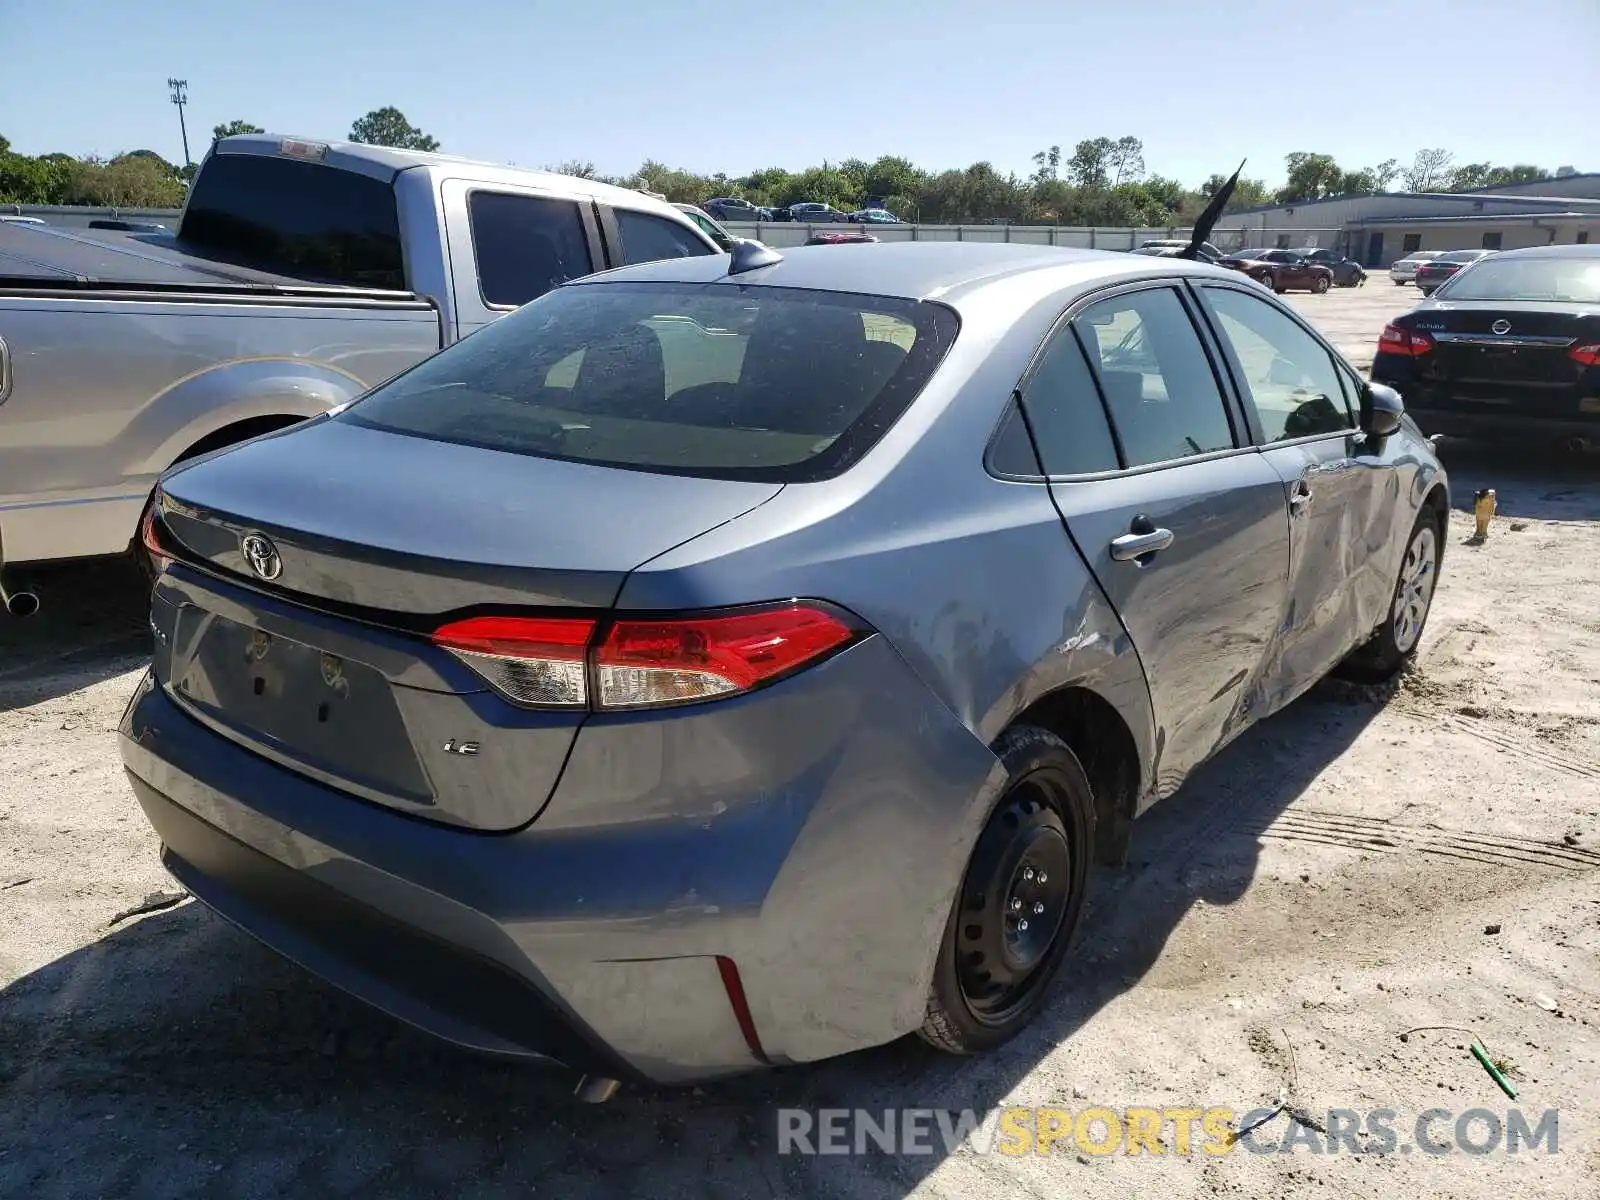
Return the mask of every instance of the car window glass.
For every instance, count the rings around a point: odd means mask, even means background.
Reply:
[[[594,269],[577,204],[543,197],[474,190],[469,197],[469,220],[483,299],[488,305],[516,307],[529,302],[567,281],[590,274]]]
[[[1035,372],[1023,392],[1023,400],[1045,473],[1053,475],[1086,473],[1118,469],[1119,461],[1096,384],[1077,338],[1069,327],[1057,334],[1042,356]]]
[[[1088,308],[1074,321],[1102,388],[1128,466],[1137,466],[1232,448],[1235,444],[1222,395],[1194,326],[1175,290],[1158,287],[1109,298]]]
[[[1019,407],[1013,404],[1008,407],[1006,416],[992,443],[989,455],[989,466],[995,472],[1002,475],[1030,478],[1037,478],[1041,472],[1041,466]]]
[[[622,244],[624,262],[629,265],[659,260],[708,254],[714,252],[687,228],[677,223],[658,216],[626,209],[616,209],[616,217]]]
[[[1219,330],[1243,369],[1245,397],[1254,406],[1267,442],[1350,430],[1355,425],[1345,392],[1331,355],[1311,334],[1281,311],[1263,300],[1232,289],[1207,287],[1205,291],[1218,317]]]

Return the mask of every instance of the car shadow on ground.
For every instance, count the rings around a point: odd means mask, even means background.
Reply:
[[[0,1119],[10,1151],[0,1156],[0,1194],[279,1195],[284,1192],[416,1194],[701,1195],[900,1195],[912,1189],[947,1157],[938,1137],[931,1156],[806,1157],[778,1154],[778,1110],[786,1107],[991,1109],[1100,1010],[1148,975],[1177,925],[1196,904],[1227,905],[1242,897],[1259,869],[1260,835],[1381,710],[1381,696],[1326,683],[1286,711],[1248,732],[1138,823],[1130,864],[1095,879],[1083,937],[1047,1009],[1028,1031],[995,1053],[970,1060],[942,1056],[913,1038],[846,1058],[687,1090],[629,1088],[597,1109],[573,1103],[570,1075],[459,1054],[358,1005],[285,963],[192,902],[129,923],[0,990]]]
[[[1478,489],[1494,488],[1498,516],[1509,520],[1526,519],[1562,521],[1600,521],[1600,453],[1575,453],[1553,446],[1449,438],[1440,440],[1436,448],[1450,478],[1453,506],[1470,513]]]
[[[0,613],[0,711],[7,711],[58,697],[135,668],[148,659],[152,643],[148,625],[149,587],[133,563],[121,559],[68,564],[44,568],[28,576],[27,585],[40,597],[41,607],[35,615],[19,620]],[[8,587],[19,583],[8,577]]]

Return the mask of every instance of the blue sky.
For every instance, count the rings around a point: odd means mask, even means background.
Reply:
[[[709,173],[903,154],[924,167],[964,166],[979,159],[1025,173],[1035,150],[1099,135],[1141,137],[1149,169],[1193,184],[1248,157],[1247,174],[1278,182],[1286,152],[1324,150],[1352,169],[1439,144],[1462,160],[1600,169],[1600,4],[1595,0],[1455,0],[1409,5],[1369,0],[1125,0],[1088,6],[1064,0],[979,5],[948,0],[802,0],[798,3],[611,0],[602,7],[577,0],[475,0],[453,4],[359,0],[0,0],[0,130],[20,153],[110,154],[143,147],[181,161],[178,122],[164,83],[170,75],[188,79],[190,150],[197,159],[217,122],[245,118],[276,132],[341,139],[361,113],[392,103],[454,153],[533,166],[584,158],[608,173],[630,172],[646,157]]]

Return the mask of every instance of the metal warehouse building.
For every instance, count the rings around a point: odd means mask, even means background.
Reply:
[[[1290,247],[1305,245],[1333,246],[1370,268],[1384,268],[1397,259],[1416,250],[1507,249],[1555,243],[1600,242],[1600,173],[1567,175],[1537,182],[1462,193],[1399,193],[1330,199],[1244,210],[1226,215],[1221,224],[1239,232],[1239,244]]]

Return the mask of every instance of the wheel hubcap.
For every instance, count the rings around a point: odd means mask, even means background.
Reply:
[[[1417,531],[1410,544],[1400,572],[1392,614],[1392,631],[1397,648],[1408,653],[1418,640],[1430,604],[1436,578],[1437,548],[1436,533],[1432,527],[1425,527]]]
[[[965,880],[957,947],[957,972],[962,994],[970,1010],[980,1021],[1001,1022],[1029,998],[1062,928],[1072,890],[1073,857],[1061,820],[1038,783],[1018,786],[991,818],[979,842]]]

